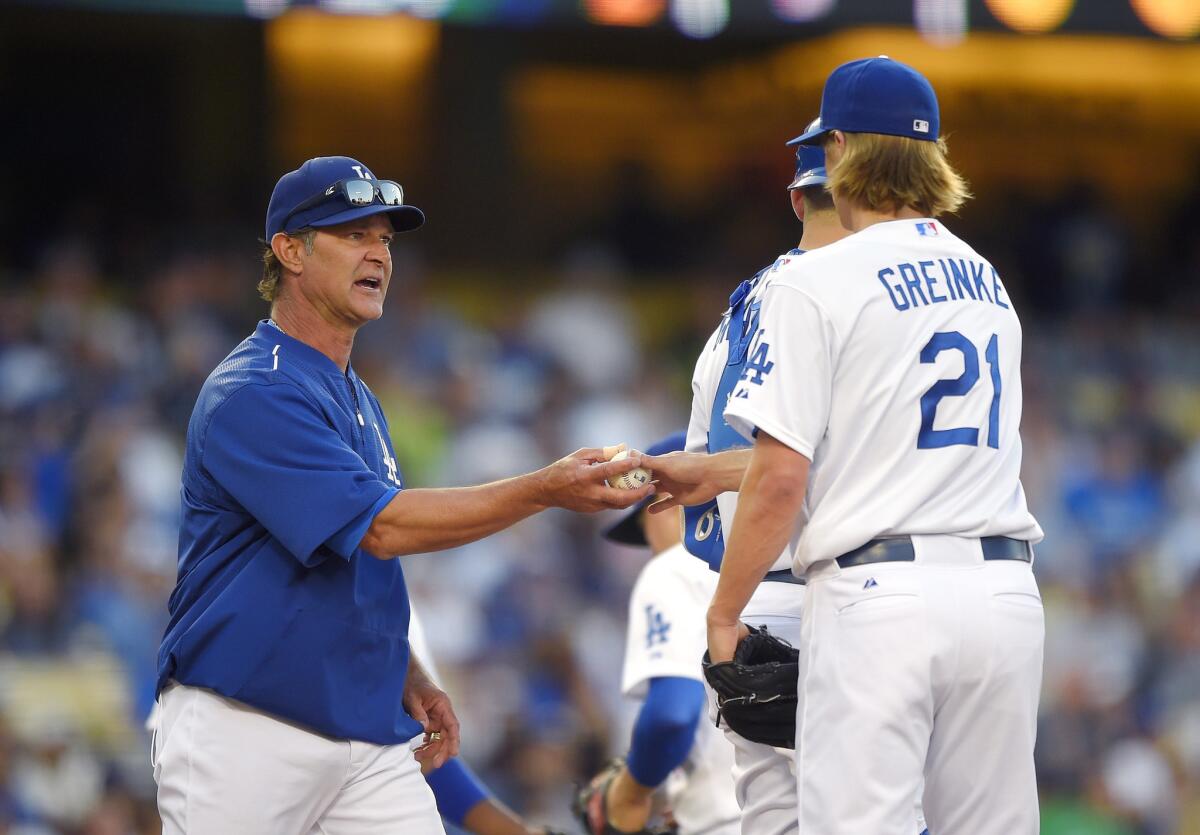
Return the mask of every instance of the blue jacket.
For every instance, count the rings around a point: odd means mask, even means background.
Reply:
[[[207,688],[330,737],[391,744],[407,741],[422,730],[400,704],[409,657],[407,592],[398,559],[382,561],[357,548],[374,517],[403,487],[379,402],[351,369],[344,373],[328,357],[263,321],[211,374],[202,389],[189,424],[181,493],[182,507],[177,584],[169,600],[170,621],[159,652],[157,689],[172,681]]]

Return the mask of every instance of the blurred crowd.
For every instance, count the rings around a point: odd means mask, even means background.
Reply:
[[[173,584],[183,437],[195,395],[208,372],[266,313],[254,295],[256,253],[243,244],[195,242],[169,247],[145,276],[113,276],[93,239],[65,236],[48,239],[29,269],[0,268],[0,833],[12,835],[148,835],[158,828],[144,720],[153,703],[156,653]],[[1200,246],[1185,232],[1153,276],[1169,289],[1149,294],[1135,243],[1093,195],[1073,194],[1025,213],[1026,225],[964,231],[1002,272],[1025,320],[1025,489],[1047,535],[1036,560],[1048,616],[1039,752],[1045,835],[1193,835],[1200,832],[1200,327]],[[384,403],[406,484],[465,485],[529,470],[584,445],[649,442],[686,424],[692,364],[734,285],[776,254],[735,248],[719,269],[672,271],[661,257],[668,233],[645,238],[653,207],[630,207],[638,220],[568,247],[554,270],[505,283],[445,270],[401,240],[385,319],[360,332],[352,363]],[[550,512],[472,546],[404,560],[410,587],[464,728],[464,756],[500,797],[538,822],[567,824],[570,787],[626,745],[633,710],[618,694],[627,594],[647,554],[602,542],[597,533],[609,519]]]

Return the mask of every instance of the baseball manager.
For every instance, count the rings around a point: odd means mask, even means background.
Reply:
[[[470,488],[406,489],[379,403],[349,363],[357,329],[381,316],[393,268],[389,247],[395,235],[423,225],[424,213],[403,201],[403,189],[347,157],[322,157],[280,177],[267,208],[262,296],[271,303],[270,315],[212,371],[200,393],[189,424],[181,493],[178,581],[169,601],[170,621],[159,652],[157,685],[163,718],[151,751],[164,834],[215,835],[266,833],[442,833],[444,829],[420,765],[439,766],[458,751],[458,724],[448,699],[408,650],[409,602],[398,556],[444,549],[485,537],[550,506],[586,511],[635,505],[654,489],[611,489],[604,479],[640,465],[639,455],[609,463],[613,449],[583,449],[531,474]]]

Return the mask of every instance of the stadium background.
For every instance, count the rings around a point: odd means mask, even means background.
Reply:
[[[400,241],[386,317],[360,334],[353,362],[384,402],[409,484],[462,484],[523,471],[584,444],[649,441],[685,423],[691,365],[733,286],[799,238],[785,195],[792,159],[782,144],[816,114],[823,77],[840,61],[883,52],[925,70],[939,91],[952,155],[979,195],[950,223],[998,266],[1025,322],[1025,489],[1048,535],[1037,561],[1049,625],[1038,759],[1047,835],[1200,833],[1200,201],[1200,5],[1193,0],[585,0],[342,0],[316,5],[270,0],[67,0],[0,7],[0,508],[0,834],[157,832],[143,731],[174,567],[180,457],[185,424],[201,380],[265,311],[253,292],[265,201],[276,176],[313,154],[348,153],[401,182],[430,223]],[[548,513],[470,548],[406,560],[406,571],[464,726],[464,755],[504,799],[539,822],[564,822],[570,783],[626,744],[631,710],[617,695],[626,595],[645,555],[599,541],[600,520]]]

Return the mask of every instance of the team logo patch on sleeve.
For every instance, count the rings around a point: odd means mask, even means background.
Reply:
[[[671,625],[662,612],[658,610],[652,605],[647,605],[645,609],[647,622],[646,644],[647,650],[658,644],[665,644],[669,639]]]
[[[773,370],[775,363],[768,359],[770,348],[769,343],[760,340],[766,330],[760,330],[758,334],[759,340],[755,346],[742,374],[740,380],[749,382],[761,386],[766,376]]]
[[[935,236],[939,235],[936,223],[932,222],[920,222],[916,224],[916,229],[919,235],[924,236]]]

